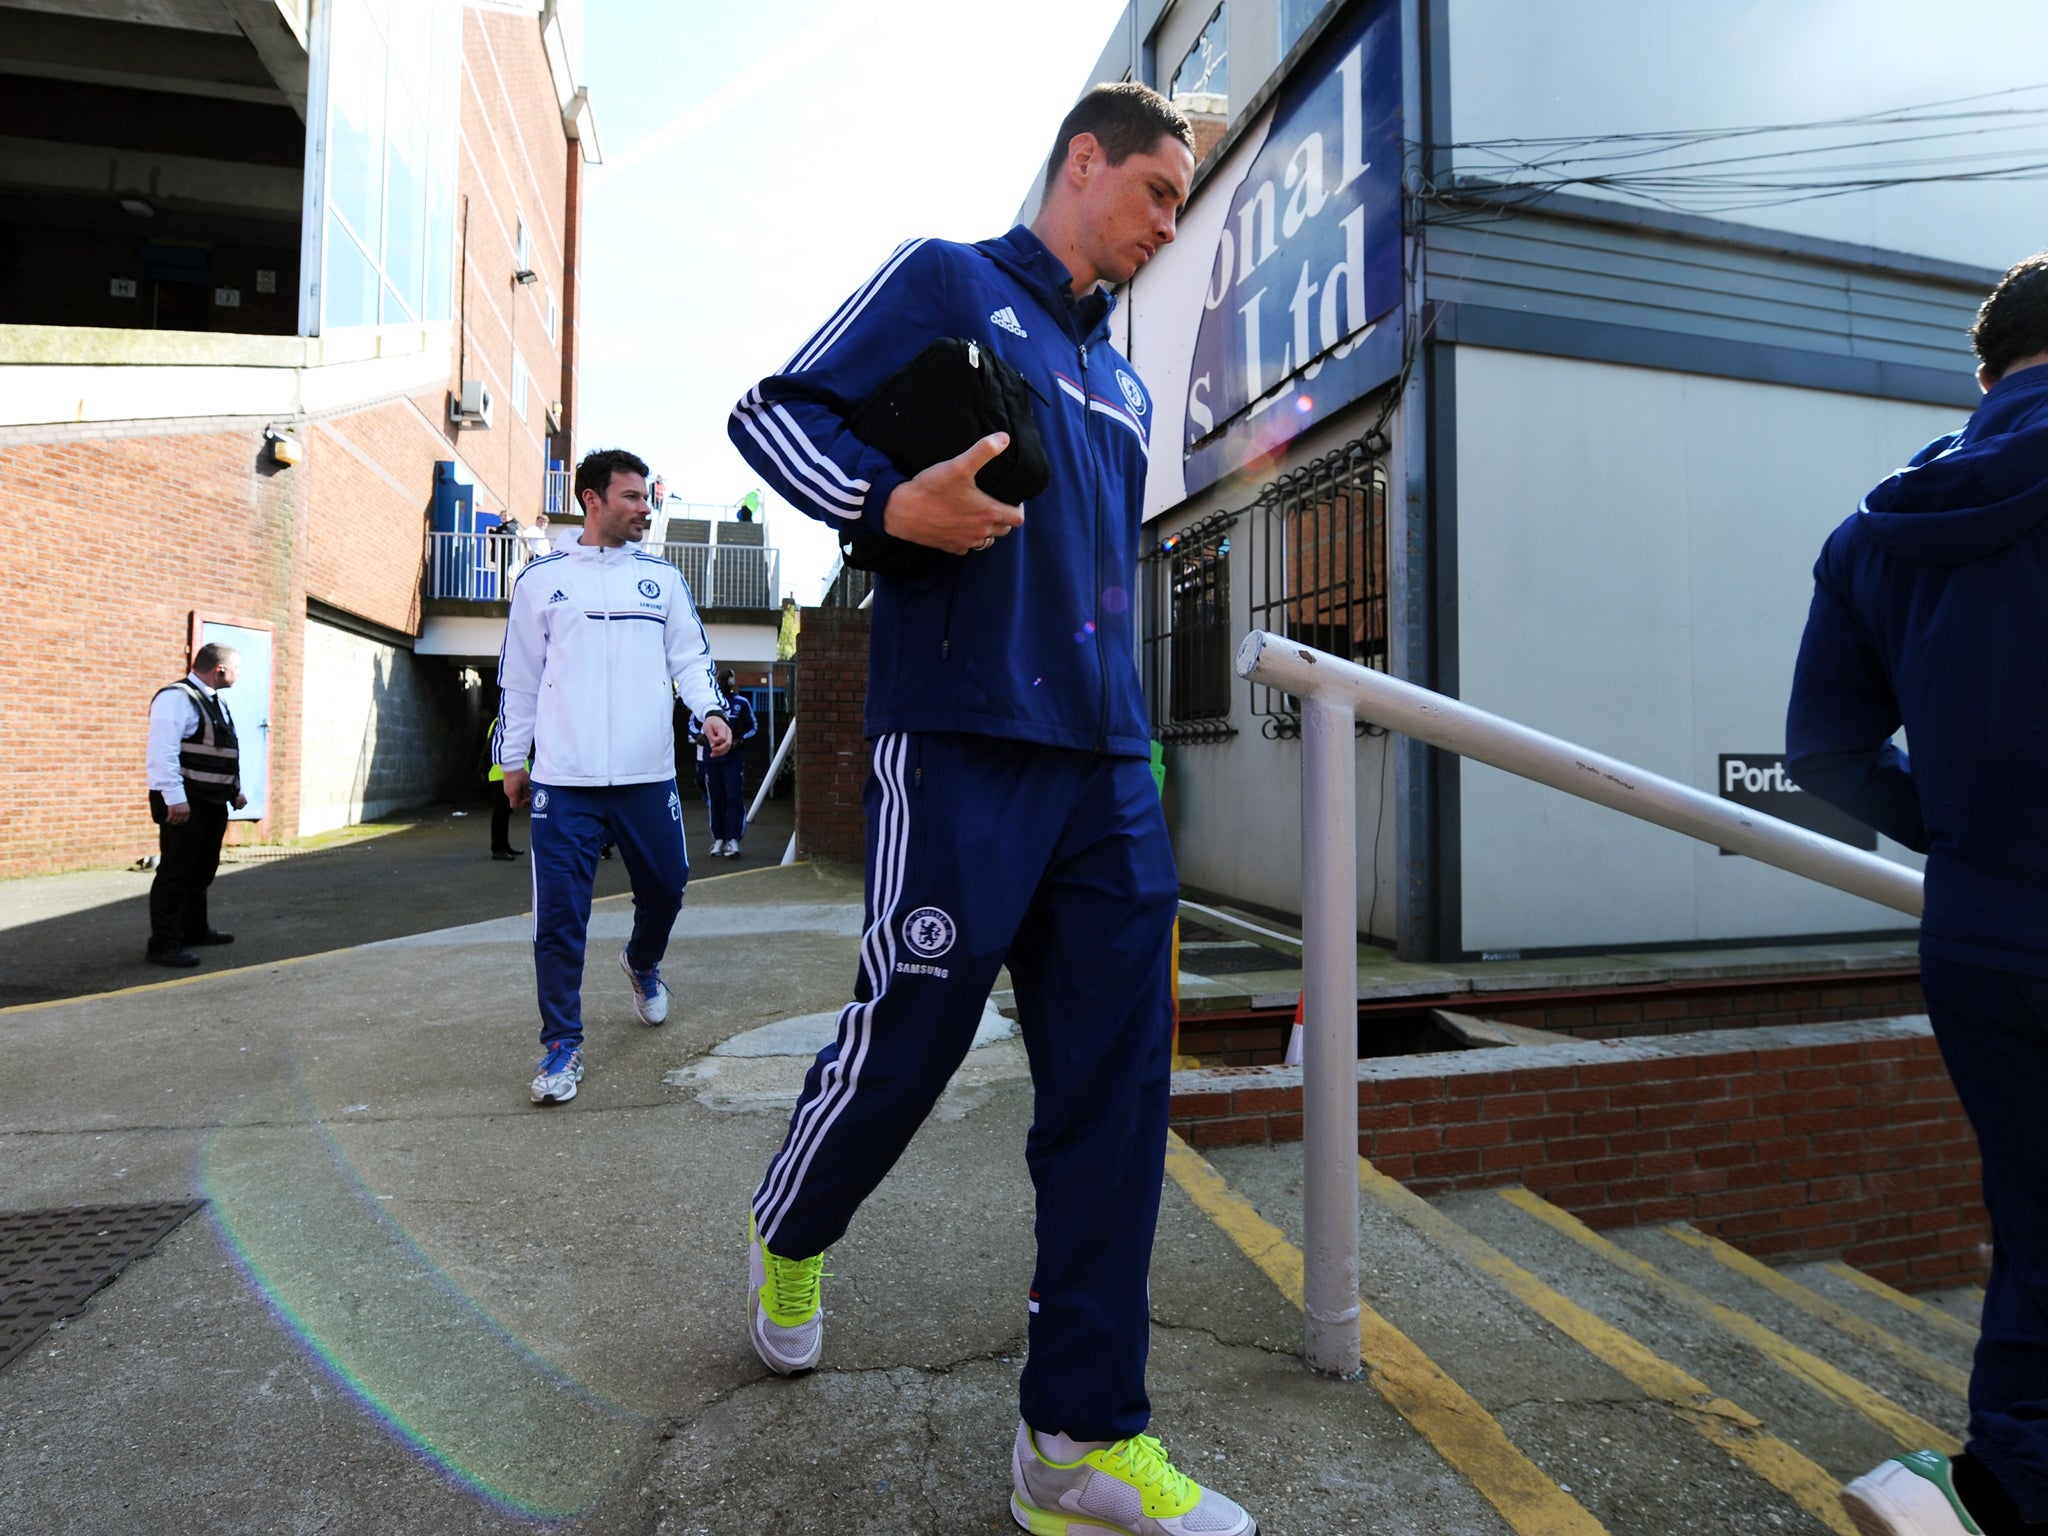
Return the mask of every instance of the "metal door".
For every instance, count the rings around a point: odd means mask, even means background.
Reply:
[[[239,669],[236,683],[221,694],[232,719],[239,742],[242,790],[248,804],[231,812],[231,820],[260,821],[266,814],[272,686],[272,633],[266,629],[249,628],[207,620],[200,624],[200,644],[217,643],[233,646],[239,653]]]

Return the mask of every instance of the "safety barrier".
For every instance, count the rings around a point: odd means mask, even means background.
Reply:
[[[1254,630],[1240,645],[1235,663],[1238,676],[1299,698],[1302,743],[1304,1275],[1305,1357],[1312,1368],[1347,1375],[1360,1368],[1357,1023],[1356,723],[1362,720],[1919,917],[1923,884],[1919,873],[1811,832],[1272,633]]]

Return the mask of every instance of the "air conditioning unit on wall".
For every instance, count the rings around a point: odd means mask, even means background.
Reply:
[[[490,428],[492,420],[492,397],[482,380],[464,378],[458,391],[450,392],[450,419],[457,426]]]

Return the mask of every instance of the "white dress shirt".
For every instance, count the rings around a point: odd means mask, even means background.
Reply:
[[[148,789],[161,793],[167,805],[184,804],[187,800],[180,761],[180,747],[201,722],[198,707],[183,690],[173,686],[157,694],[150,707],[147,753]],[[217,698],[217,692],[192,673],[185,679],[209,698]]]

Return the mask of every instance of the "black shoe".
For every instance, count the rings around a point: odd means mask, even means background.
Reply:
[[[600,858],[604,860],[609,860],[613,858],[614,852],[612,845],[607,844],[600,848]]]
[[[504,848],[494,849],[491,856],[495,861],[511,861],[522,857],[522,851],[508,846]]]
[[[233,935],[209,928],[204,933],[186,938],[184,942],[187,947],[204,946],[217,946],[231,944],[234,940]]]
[[[181,946],[173,944],[161,946],[151,943],[144,956],[147,963],[173,968],[193,968],[201,963],[200,958]]]

